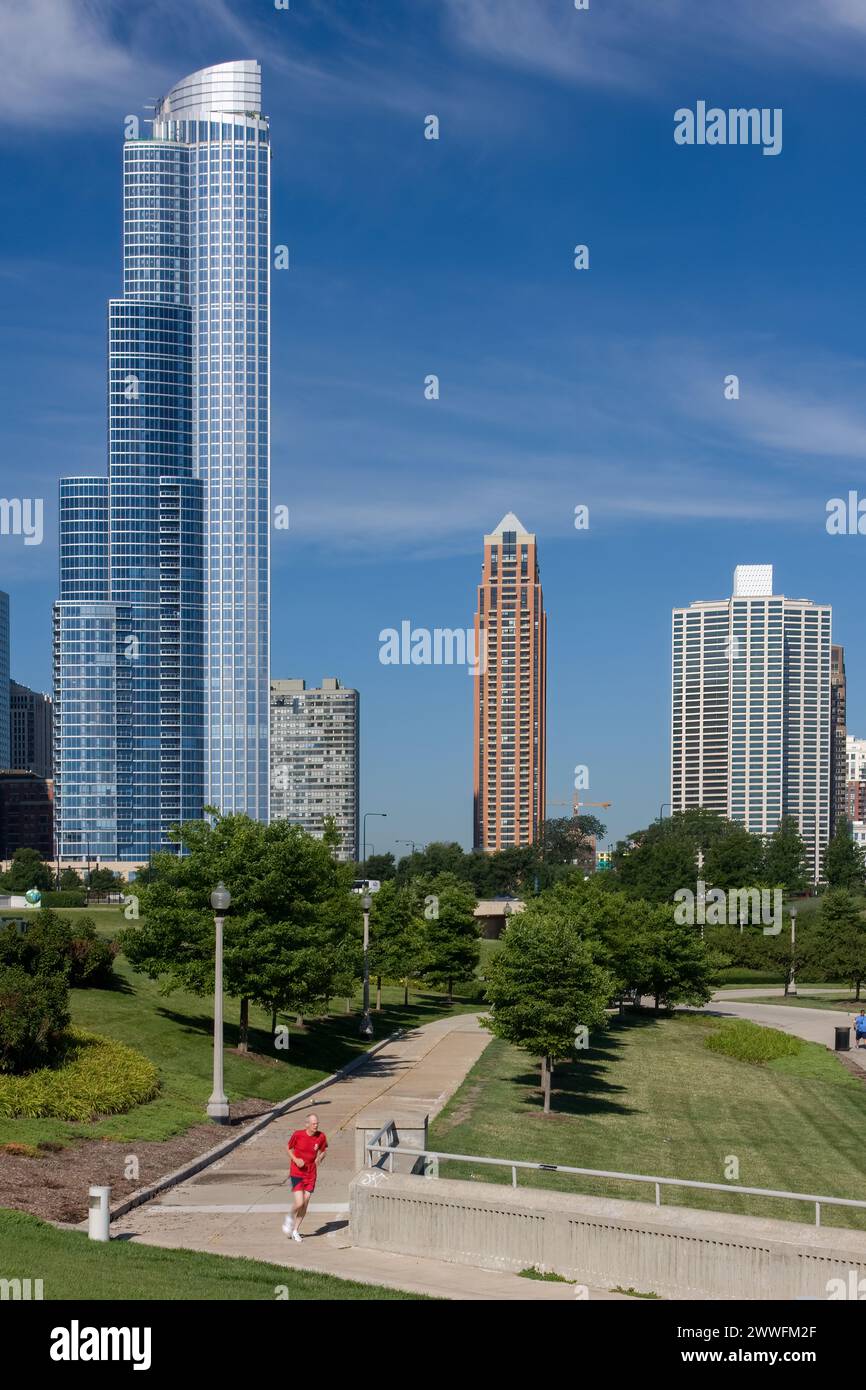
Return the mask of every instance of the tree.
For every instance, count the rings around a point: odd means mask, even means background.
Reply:
[[[810,881],[805,845],[799,833],[797,818],[785,815],[765,845],[763,871],[763,881],[771,887],[780,886],[791,894],[803,893]]]
[[[369,855],[363,876],[371,880],[385,882],[394,879],[396,872],[396,865],[394,856],[391,852],[384,854],[373,854]]]
[[[541,828],[539,838],[540,857],[546,866],[561,865],[577,866],[585,873],[595,873],[595,842],[603,838],[607,827],[596,817],[588,814],[545,820]]]
[[[424,913],[424,978],[435,984],[447,984],[449,1004],[453,1001],[453,982],[473,979],[480,957],[478,925],[474,916],[476,901],[474,891],[451,875],[442,874],[435,878],[417,882],[416,891],[425,898]]]
[[[830,888],[842,888],[850,890],[863,889],[866,879],[863,852],[853,839],[849,820],[843,817],[839,820],[834,834],[823,851],[822,860],[823,875]]]
[[[72,891],[83,887],[83,881],[79,873],[73,867],[69,866],[61,870],[59,881],[59,889],[62,891]]]
[[[590,944],[581,939],[578,930],[559,913],[540,901],[529,904],[523,913],[511,918],[500,949],[488,968],[487,998],[494,1011],[480,1021],[496,1035],[540,1058],[544,1114],[550,1113],[552,1075],[556,1062],[574,1055],[580,1028],[592,1031],[604,1027],[606,1003],[614,988],[610,974],[595,962]]]
[[[649,836],[631,849],[621,841],[615,852],[614,865],[618,884],[631,896],[651,902],[671,902],[677,889],[695,884],[698,878],[697,849],[685,836]]]
[[[20,847],[13,854],[9,871],[2,876],[2,886],[9,891],[15,893],[22,893],[34,888],[44,892],[52,889],[54,881],[53,873],[49,865],[45,864],[35,849]]]
[[[736,825],[725,835],[715,840],[707,850],[700,875],[708,885],[724,889],[750,887],[761,882],[764,859],[763,845],[759,837],[752,834],[742,826]]]
[[[90,872],[88,887],[90,891],[97,893],[107,893],[118,890],[123,881],[119,875],[110,870],[103,868],[96,868]]]
[[[404,985],[404,1005],[408,1004],[409,979],[422,975],[425,962],[425,935],[423,914],[416,894],[412,888],[400,888],[392,881],[387,881],[372,897],[370,924],[370,968],[377,976],[377,1009],[381,1007],[381,978],[399,981]]]
[[[214,923],[209,894],[223,880],[233,896],[224,931],[224,979],[227,993],[241,1000],[240,1050],[247,1050],[249,1005],[251,999],[271,1009],[273,1024],[277,1009],[288,1008],[298,1012],[344,988],[357,973],[360,945],[360,899],[349,891],[354,867],[337,863],[325,842],[282,820],[264,825],[241,813],[223,817],[212,811],[213,823],[191,821],[170,833],[188,851],[186,855],[155,854],[156,881],[141,890],[142,924],[123,933],[121,943],[133,967],[153,978],[163,978],[166,993],[181,986],[203,996],[213,991]]]
[[[712,997],[714,973],[721,963],[710,951],[694,926],[676,923],[670,906],[643,904],[643,911],[623,922],[607,940],[614,968],[626,988],[653,996],[656,1012],[662,1007],[679,1004],[702,1005]]]
[[[863,899],[856,897],[846,889],[830,889],[821,899],[816,928],[815,950],[829,976],[850,980],[855,988],[855,998],[859,1001],[861,987],[866,975],[866,924]]]

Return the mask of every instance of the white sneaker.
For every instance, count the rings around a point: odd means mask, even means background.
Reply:
[[[303,1240],[300,1234],[296,1229],[292,1229],[291,1234],[291,1238],[295,1241],[299,1243]]]
[[[287,1214],[282,1225],[282,1230],[285,1235],[290,1236],[293,1234],[294,1226],[294,1220]]]

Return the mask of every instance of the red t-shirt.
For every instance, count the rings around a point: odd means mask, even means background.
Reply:
[[[305,1168],[298,1168],[293,1158],[290,1165],[290,1176],[295,1177],[309,1176],[315,1169],[315,1160],[318,1153],[327,1150],[327,1138],[320,1130],[311,1135],[305,1129],[293,1133],[288,1142],[288,1149],[296,1154],[304,1161]]]

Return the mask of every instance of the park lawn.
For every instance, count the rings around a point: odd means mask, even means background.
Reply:
[[[72,990],[69,996],[74,1025],[125,1042],[158,1064],[162,1086],[159,1097],[124,1114],[106,1117],[89,1125],[52,1119],[0,1118],[0,1143],[72,1142],[82,1138],[164,1140],[205,1121],[205,1106],[212,1087],[213,1002],[211,997],[199,997],[180,990],[167,996],[160,993],[159,984],[135,973],[122,955],[115,960],[116,988]],[[345,999],[330,1001],[334,1012],[324,1018],[306,1019],[300,1029],[293,1014],[277,1017],[291,1030],[289,1050],[275,1050],[270,1032],[270,1015],[252,1005],[250,1009],[250,1047],[255,1055],[242,1056],[235,1051],[238,1038],[238,1001],[226,1000],[225,1052],[225,1086],[230,1102],[254,1097],[275,1103],[321,1080],[363,1052],[367,1045],[358,1036],[360,997],[356,996],[351,1014],[345,1013]],[[398,1030],[453,1013],[477,1010],[479,1005],[456,1000],[450,1008],[444,994],[410,991],[409,1007],[403,1007],[403,988],[384,986],[382,1013],[372,1013],[376,1042]]]
[[[84,1232],[61,1230],[26,1213],[0,1209],[0,1278],[42,1279],[44,1300],[168,1301],[255,1300],[323,1301],[420,1299],[424,1296],[242,1258],[147,1246],[121,1240],[104,1243],[90,1241]]]
[[[838,992],[809,996],[799,994],[795,996],[771,996],[765,997],[751,996],[747,1002],[757,1004],[769,1004],[834,1011],[842,1011],[856,1014],[866,1007],[866,991],[861,990],[861,1000],[856,1000],[850,988],[838,987]],[[808,986],[799,986],[800,989]]]
[[[630,1015],[613,1022],[603,1040],[554,1072],[553,1115],[542,1115],[537,1062],[523,1051],[495,1038],[432,1126],[429,1141],[431,1149],[723,1183],[729,1155],[739,1159],[739,1185],[866,1199],[866,1086],[822,1046],[805,1043],[799,1055],[756,1066],[707,1050],[703,1039],[720,1024],[706,1015],[679,1013],[672,1016]],[[814,1221],[814,1208],[790,1201],[677,1189],[663,1192],[662,1201],[807,1222]],[[612,1180],[519,1171],[519,1184],[654,1202],[654,1188]],[[440,1176],[511,1182],[511,1169],[442,1162]],[[824,1207],[821,1224],[866,1227],[866,1212]]]

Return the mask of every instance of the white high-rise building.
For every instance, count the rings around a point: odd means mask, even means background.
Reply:
[[[866,780],[866,739],[848,735],[846,741],[847,780],[851,782],[858,782]]]
[[[336,678],[324,678],[321,688],[307,689],[303,679],[271,680],[271,820],[285,819],[320,837],[326,820],[333,817],[342,838],[337,858],[350,862],[358,859],[359,797],[359,692],[343,687]]]
[[[699,806],[715,810],[761,836],[771,835],[784,815],[796,817],[815,879],[820,875],[820,858],[830,834],[831,683],[831,606],[774,594],[772,565],[737,566],[732,598],[718,601],[701,601],[673,610],[671,809],[675,812]]]

